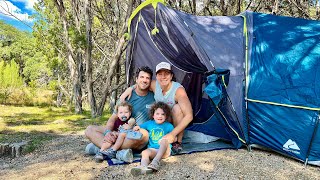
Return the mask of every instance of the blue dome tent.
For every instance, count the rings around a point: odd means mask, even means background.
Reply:
[[[193,106],[194,119],[187,129],[218,137],[231,142],[235,148],[239,148],[243,145],[250,147],[260,147],[267,148],[307,163],[320,166],[320,130],[319,126],[320,114],[320,22],[296,18],[249,12],[245,12],[237,16],[196,16],[184,13],[166,6],[162,0],[148,0],[141,4],[133,13],[129,21],[127,38],[129,38],[126,61],[126,70],[128,85],[133,83],[133,73],[137,67],[148,65],[153,68],[162,60],[171,63],[177,80],[183,85],[187,92]]]

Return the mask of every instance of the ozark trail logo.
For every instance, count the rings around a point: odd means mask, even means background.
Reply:
[[[283,150],[286,151],[291,152],[296,154],[300,154],[300,149],[295,141],[292,141],[290,138],[283,146]]]

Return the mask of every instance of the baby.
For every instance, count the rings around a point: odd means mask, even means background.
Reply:
[[[95,155],[95,158],[96,162],[102,162],[104,159],[103,154],[111,159],[116,157],[117,152],[122,145],[127,135],[132,129],[135,124],[135,120],[134,118],[130,118],[131,116],[132,111],[132,107],[129,103],[124,101],[117,105],[116,110],[117,108],[117,114],[118,118],[115,122],[114,124],[113,131],[117,131],[119,132],[118,137],[115,143],[114,144],[104,141],[99,152]],[[106,130],[108,131],[105,132],[105,137],[110,131]],[[132,161],[131,158],[127,161]]]

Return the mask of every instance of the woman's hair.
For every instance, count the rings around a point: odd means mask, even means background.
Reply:
[[[149,117],[152,119],[155,112],[158,108],[162,109],[164,112],[166,117],[166,121],[171,120],[172,116],[171,111],[171,109],[166,103],[162,102],[156,102],[158,103],[154,103],[151,107],[150,111],[149,112]]]
[[[132,106],[129,102],[125,101],[121,102],[120,103],[116,105],[116,110],[118,113],[118,109],[120,106],[127,107],[128,107],[129,110],[132,114]]]
[[[175,74],[172,70],[167,70],[169,71],[170,71],[170,72],[172,75],[172,80],[170,81],[175,81],[176,83],[176,79]],[[157,72],[156,75],[158,74]]]

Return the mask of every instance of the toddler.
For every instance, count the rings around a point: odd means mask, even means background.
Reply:
[[[171,117],[171,109],[166,103],[162,102],[157,102],[151,107],[150,112],[150,117],[154,118],[144,123],[139,126],[135,126],[133,129],[134,131],[138,131],[142,128],[148,130],[149,137],[148,148],[143,151],[142,152],[141,165],[131,169],[131,174],[135,176],[142,174],[149,174],[154,171],[158,171],[160,167],[160,160],[163,158],[168,158],[171,154],[171,149],[170,145],[167,140],[162,137],[171,132],[174,128],[171,123],[167,122]]]

